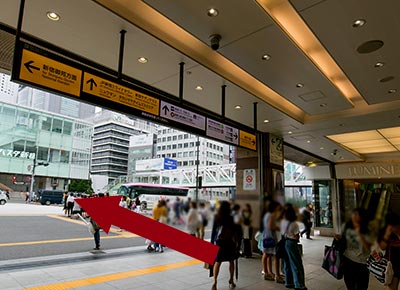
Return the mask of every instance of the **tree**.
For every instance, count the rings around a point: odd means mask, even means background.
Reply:
[[[91,195],[94,191],[92,187],[92,181],[90,180],[72,180],[69,185],[68,190],[71,192],[78,192],[85,193]]]

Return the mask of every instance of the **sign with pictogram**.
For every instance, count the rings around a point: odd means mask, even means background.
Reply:
[[[167,102],[161,101],[161,105],[160,116],[174,121],[182,124],[197,128],[201,130],[205,130],[205,117],[203,116],[175,105],[171,104]]]
[[[128,106],[154,115],[158,115],[159,109],[159,105],[160,101],[156,98],[152,97],[116,83],[89,73],[85,72],[84,74],[82,91],[86,93]]]
[[[243,190],[255,190],[256,188],[256,170],[254,169],[245,169],[243,172]]]
[[[253,150],[256,150],[256,135],[248,133],[244,131],[240,130],[240,134],[239,145],[246,148]]]
[[[76,96],[80,96],[80,87],[82,74],[81,70],[75,68],[58,61],[49,58],[26,49],[22,49],[22,58],[20,68],[20,72],[19,79],[42,86],[60,92]]]

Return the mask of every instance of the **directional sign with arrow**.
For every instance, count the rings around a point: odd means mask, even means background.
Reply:
[[[75,96],[79,96],[80,94],[82,71],[66,64],[55,60],[24,48],[22,51],[22,57],[19,69],[19,78],[24,81],[59,92]]]
[[[74,199],[96,222],[107,234],[112,224],[128,231],[139,235],[150,240],[155,241],[177,251],[190,256],[194,258],[210,264],[214,263],[219,247],[210,243],[185,233],[179,230],[151,219],[147,217],[119,206],[121,196],[115,196],[111,197],[102,197],[82,199]]]
[[[91,91],[93,90],[93,86],[97,87],[97,84],[93,78],[91,78],[87,81],[85,82],[90,85],[90,89]]]
[[[33,60],[26,62],[24,65],[30,73],[33,73],[32,69],[40,71],[40,68],[32,65],[34,62]]]

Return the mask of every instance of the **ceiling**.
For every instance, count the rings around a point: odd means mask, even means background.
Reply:
[[[377,1],[369,0],[201,0],[196,1],[178,0],[171,1],[159,0],[33,0],[26,1],[22,31],[117,71],[120,32],[123,28],[126,32],[123,73],[178,97],[179,93],[179,63],[184,62],[184,83],[183,98],[187,101],[219,114],[221,113],[221,86],[226,85],[225,117],[254,128],[253,107],[257,101],[257,129],[283,137],[285,142],[333,162],[392,160],[400,161],[399,145],[392,152],[361,154],[326,137],[332,135],[396,127],[400,125],[400,39],[400,19],[397,14],[400,9],[400,0]],[[15,28],[17,24],[19,0],[0,0],[0,23]],[[6,71],[11,69],[11,58],[14,38],[0,31],[0,66]],[[210,36],[215,34],[221,35],[218,51],[210,48]],[[46,18],[47,11],[57,12],[61,18],[56,22]],[[211,17],[207,15],[208,8],[217,8],[219,16]],[[358,19],[366,20],[364,26],[354,27],[353,22]],[[149,61],[144,64],[137,62],[138,57],[146,57]],[[400,137],[400,130],[395,131],[393,138]],[[266,54],[270,55],[268,61],[261,57]],[[201,86],[203,90],[195,90],[196,86]],[[383,66],[375,67],[381,61]],[[235,109],[238,104],[242,109]]]

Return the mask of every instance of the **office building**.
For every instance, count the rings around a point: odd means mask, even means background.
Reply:
[[[10,187],[15,191],[29,191],[32,173],[35,168],[35,184],[33,190],[52,188],[66,190],[70,179],[88,179],[88,174],[91,139],[93,127],[90,123],[60,115],[13,104],[0,102],[0,182]],[[39,166],[44,163],[48,163],[48,166]]]
[[[124,115],[114,112],[106,110],[102,110],[89,120],[94,123],[93,145],[91,170],[91,174],[96,175],[107,175],[110,182],[121,176],[126,176],[128,172],[129,141],[131,136],[136,135],[156,133],[154,125],[146,121],[131,119]]]

